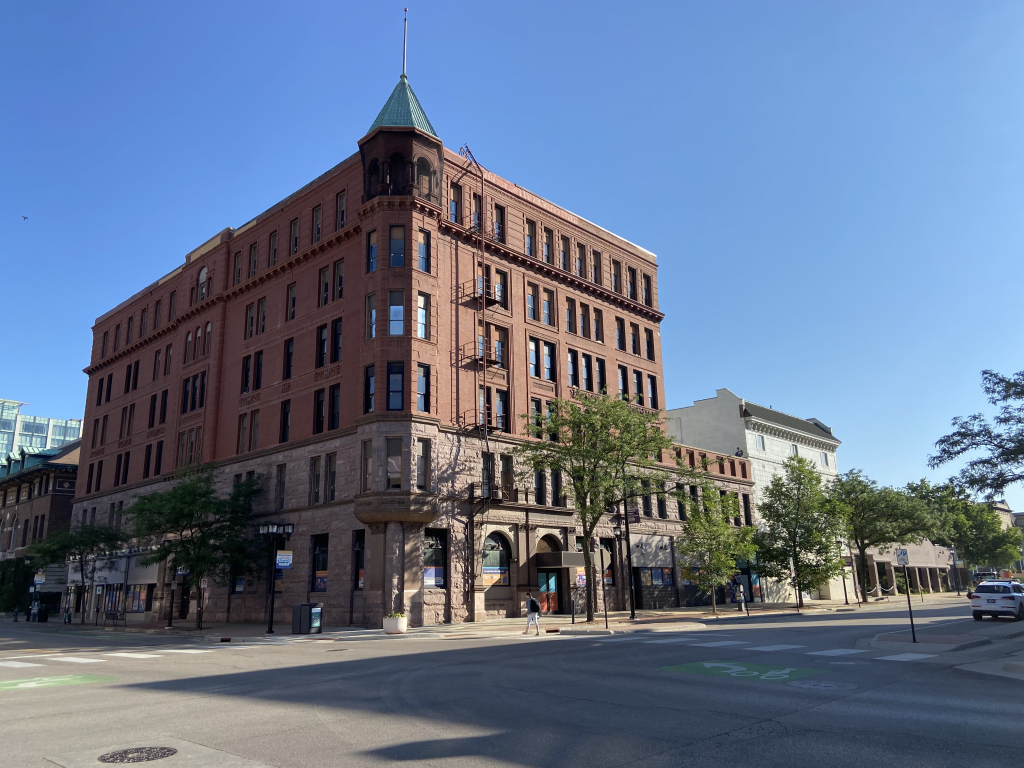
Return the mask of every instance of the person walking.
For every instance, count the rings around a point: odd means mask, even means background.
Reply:
[[[533,597],[531,592],[527,592],[527,627],[523,634],[528,636],[531,623],[536,627],[536,635],[540,636],[539,625],[540,606],[538,601]]]

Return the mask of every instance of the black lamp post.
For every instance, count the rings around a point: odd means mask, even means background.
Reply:
[[[279,538],[283,536],[286,542],[294,531],[294,525],[290,523],[285,524],[275,523],[264,523],[259,526],[259,531],[264,540],[268,542],[268,587],[269,599],[268,628],[266,634],[274,634],[273,626],[274,622],[275,594],[275,555]]]
[[[955,547],[949,547],[953,557],[953,573],[956,585],[957,593],[957,597],[961,596],[959,576],[957,565],[957,555]]]
[[[844,565],[843,570],[842,580],[844,593],[844,601],[845,605],[849,605],[848,594],[846,584],[846,574],[845,567]],[[841,546],[842,542],[839,538],[836,541],[837,550],[838,548],[841,553]]]

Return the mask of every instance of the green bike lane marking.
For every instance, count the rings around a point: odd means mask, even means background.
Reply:
[[[79,684],[111,681],[117,679],[109,676],[81,675],[72,674],[49,677],[40,677],[23,679],[0,681],[0,691],[23,690]]]
[[[660,668],[665,671],[714,676],[775,682],[789,681],[820,674],[829,670],[806,668],[799,668],[714,660],[705,662],[696,662],[664,667]]]

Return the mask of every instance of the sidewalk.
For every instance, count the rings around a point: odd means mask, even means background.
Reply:
[[[799,612],[794,603],[751,603],[746,606],[750,613],[738,610],[735,602],[719,606],[716,615],[709,606],[686,607],[636,611],[636,618],[631,620],[627,611],[609,612],[606,631],[603,612],[596,614],[594,624],[586,625],[585,616],[577,616],[574,623],[570,615],[541,616],[542,633],[625,633],[637,631],[679,631],[702,629],[721,622],[754,621],[764,618],[779,617],[817,616],[839,613],[906,609],[905,595],[858,606],[854,601],[847,605],[842,601],[807,601]],[[292,635],[290,621],[276,621],[274,635],[266,635],[266,624],[206,622],[201,630],[195,629],[194,620],[177,622],[172,629],[166,629],[163,621],[114,627],[89,624],[25,623],[25,628],[39,631],[159,635],[205,642],[251,642],[287,638],[308,637]],[[501,618],[480,622],[433,625],[409,629],[406,635],[384,635],[382,630],[357,627],[324,627],[322,638],[356,640],[413,638],[430,639],[510,636],[522,633],[526,618]],[[956,593],[934,593],[924,597],[912,596],[914,608],[941,606],[961,602],[967,607],[966,597],[957,598]]]

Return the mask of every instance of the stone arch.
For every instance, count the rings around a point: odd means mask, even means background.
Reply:
[[[554,553],[562,551],[562,545],[558,538],[553,534],[546,534],[538,540],[536,548],[536,553]]]

